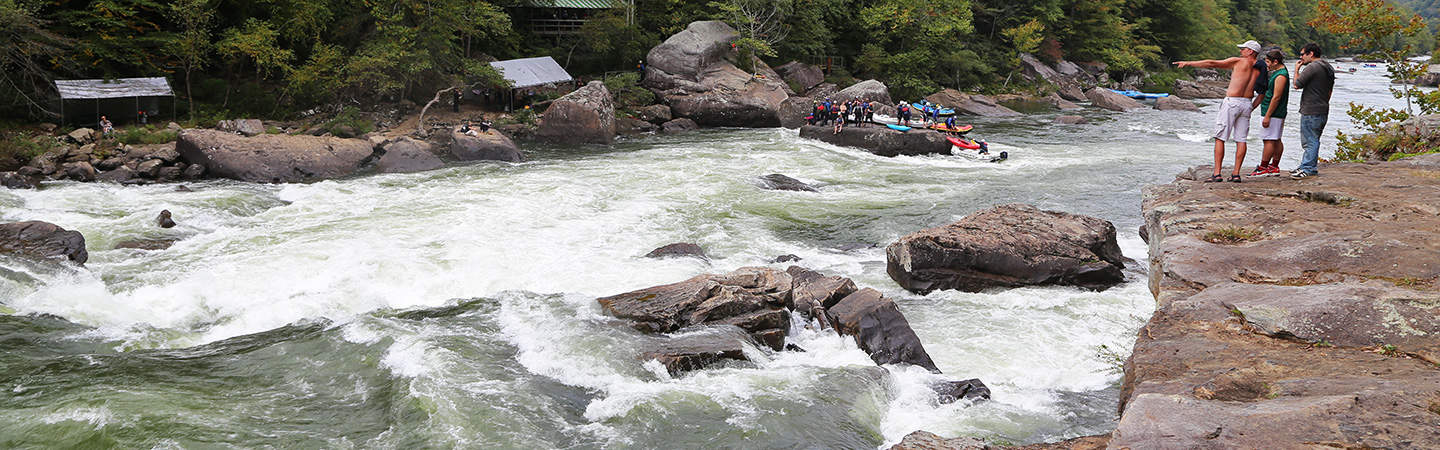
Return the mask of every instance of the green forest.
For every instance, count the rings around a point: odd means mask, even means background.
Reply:
[[[776,22],[767,35],[753,37],[755,51],[772,63],[835,61],[833,77],[879,78],[903,96],[946,88],[996,91],[1018,72],[1018,53],[1031,51],[1042,58],[1105,63],[1114,78],[1165,70],[1171,60],[1232,56],[1236,43],[1250,38],[1291,52],[1311,40],[1335,53],[1340,41],[1305,24],[1319,0],[722,0],[713,2],[673,0],[616,0],[582,27],[578,38],[553,39],[532,35],[522,18],[526,0],[465,1],[449,0],[0,0],[1,67],[0,102],[11,119],[43,119],[54,106],[51,79],[168,76],[180,97],[180,109],[195,108],[202,117],[256,116],[281,118],[321,105],[425,101],[439,88],[460,83],[503,83],[485,61],[549,54],[574,74],[584,76],[634,69],[649,48],[694,20],[746,21],[738,7],[764,8]],[[1433,1],[1400,2],[1434,15]],[[1433,49],[1433,33],[1418,37],[1415,48]]]

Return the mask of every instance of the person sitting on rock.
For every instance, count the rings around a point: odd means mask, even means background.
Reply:
[[[475,136],[477,135],[476,131],[471,128],[470,121],[466,120],[460,128],[461,133],[468,136]]]
[[[847,108],[845,104],[841,103],[838,107],[838,114],[835,119],[834,130],[832,134],[837,134],[842,131],[844,122],[846,121]]]
[[[491,122],[482,118],[480,125],[480,133],[488,133],[491,128],[492,124]]]
[[[103,135],[108,137],[114,132],[113,125],[106,116],[101,116],[99,123],[101,130]]]

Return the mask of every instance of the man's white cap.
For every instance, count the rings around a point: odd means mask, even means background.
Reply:
[[[1241,44],[1237,44],[1237,47],[1242,48],[1246,48],[1251,50],[1257,54],[1260,54],[1262,51],[1262,47],[1257,41],[1253,40],[1249,40]]]

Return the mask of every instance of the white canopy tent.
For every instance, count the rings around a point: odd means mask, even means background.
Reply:
[[[140,97],[172,97],[171,112],[175,111],[174,93],[165,77],[65,80],[55,80],[54,82],[61,99],[61,120],[63,125],[65,114],[65,102],[76,100],[94,100],[97,123],[100,112],[100,101],[106,99],[134,98],[134,117],[139,121]]]

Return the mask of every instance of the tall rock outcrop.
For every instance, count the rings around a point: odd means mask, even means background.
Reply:
[[[739,34],[727,24],[717,21],[700,21],[692,23],[684,30],[651,49],[648,55],[646,77],[643,84],[663,98],[676,118],[688,118],[703,126],[780,127],[780,106],[789,96],[783,80],[769,76],[757,77],[736,67],[737,56],[730,45]]]
[[[577,144],[590,143],[607,145],[613,143],[616,132],[614,105],[609,91],[601,81],[592,81],[584,86],[553,101],[543,114],[536,136],[547,141],[566,144]]]

